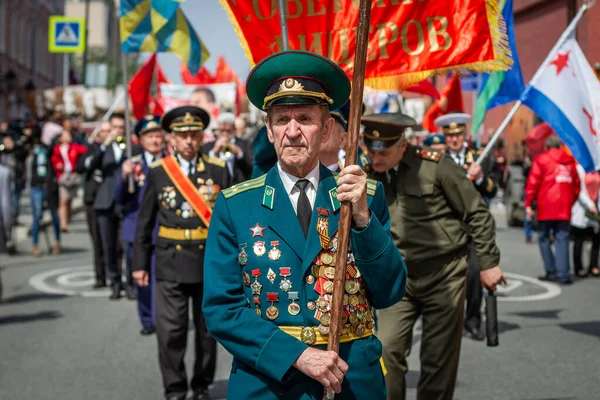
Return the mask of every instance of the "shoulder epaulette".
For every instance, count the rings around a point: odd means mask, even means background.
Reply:
[[[131,159],[132,162],[138,162],[142,160],[142,154],[137,154],[139,155],[132,156]]]
[[[266,174],[265,174],[257,178],[240,183],[233,186],[222,191],[225,198],[229,198],[240,193],[253,189],[259,188],[265,185]]]
[[[442,155],[441,153],[432,150],[426,149],[416,149],[416,155],[421,158],[427,160],[437,162],[441,159]]]
[[[378,181],[372,179],[368,179],[367,182],[367,195],[370,196],[374,196],[375,194],[378,182]]]
[[[222,167],[225,167],[226,165],[225,161],[219,158],[207,156],[203,156],[203,158],[207,163],[215,165]]]
[[[150,168],[153,169],[157,167],[162,166],[163,161],[164,160],[160,159],[155,161],[151,164]]]

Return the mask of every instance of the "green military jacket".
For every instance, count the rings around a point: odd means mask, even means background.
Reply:
[[[495,242],[495,231],[493,217],[473,184],[467,177],[464,169],[457,165],[449,156],[432,150],[424,149],[409,144],[397,170],[395,194],[389,189],[393,186],[388,182],[387,173],[371,173],[372,177],[384,183],[392,224],[391,231],[395,244],[401,251],[410,273],[412,267],[425,263],[435,266],[436,259],[466,251],[467,235],[462,224],[468,225],[477,249],[477,253],[482,270],[493,268],[499,264],[500,254]]]
[[[299,338],[288,333],[290,328],[317,330],[327,336],[330,319],[332,279],[337,251],[337,234],[340,206],[337,197],[336,176],[321,164],[319,181],[308,236],[304,236],[292,204],[275,165],[266,175],[231,187],[219,195],[211,219],[205,258],[203,311],[209,331],[234,357],[226,398],[267,400],[285,398],[303,400],[322,398],[323,386],[296,370],[292,364],[309,345],[325,350],[325,344],[313,344],[303,336]],[[345,289],[342,333],[354,335],[359,338],[340,344],[340,356],[351,366],[343,381],[343,394],[335,397],[341,399],[385,399],[385,386],[380,360],[382,352],[381,342],[373,335],[360,337],[374,327],[374,308],[387,308],[401,300],[405,292],[406,266],[390,235],[390,221],[383,188],[379,182],[368,180],[367,196],[372,219],[363,230],[351,230]]]

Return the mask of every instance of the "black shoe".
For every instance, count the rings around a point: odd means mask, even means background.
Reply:
[[[136,295],[134,287],[130,285],[126,285],[124,289],[126,294],[127,299],[131,300],[135,300],[136,299]]]
[[[141,335],[143,336],[147,336],[151,335],[155,333],[155,328],[153,327],[143,327],[143,328],[140,332]]]
[[[102,282],[97,282],[91,287],[94,289],[99,289],[107,287],[107,284]]]
[[[212,400],[212,399],[207,388],[197,391],[195,391],[192,397],[192,400]]]
[[[483,333],[479,328],[475,328],[468,325],[464,325],[464,335],[469,338],[473,340],[479,341],[483,341],[484,337]]]
[[[560,280],[557,277],[546,274],[547,275],[538,276],[538,278],[540,281],[557,282]]]
[[[573,281],[569,278],[565,279],[563,279],[559,281],[559,284],[562,285],[569,285],[573,284]]]
[[[120,289],[120,284],[113,284],[111,287],[111,294],[109,298],[111,300],[119,300],[121,297]]]

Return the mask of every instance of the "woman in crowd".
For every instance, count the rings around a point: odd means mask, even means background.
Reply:
[[[51,160],[59,183],[59,202],[60,200],[59,213],[62,232],[68,232],[71,215],[71,209],[72,199],[76,196],[78,188],[80,184],[80,176],[74,171],[78,160],[86,151],[86,146],[78,144],[73,142],[72,133],[68,130],[63,130],[58,139],[57,145],[54,148]]]
[[[582,278],[590,275],[596,277],[600,276],[600,271],[598,267],[598,259],[600,248],[600,216],[598,212],[600,184],[600,174],[597,172],[586,173],[583,167],[578,164],[577,170],[581,183],[581,188],[578,200],[573,204],[571,215],[571,222],[572,234],[574,241],[573,260],[575,273],[578,277]],[[584,241],[590,237],[592,241],[592,247],[590,255],[589,268],[587,272],[583,269],[582,255]]]
[[[36,257],[40,256],[39,241],[40,224],[45,203],[46,208],[50,210],[55,236],[55,243],[53,249],[53,255],[59,255],[61,250],[60,241],[60,224],[58,214],[58,181],[50,160],[51,155],[48,147],[41,143],[39,134],[35,132],[32,136],[32,144],[30,154],[27,160],[27,183],[30,188],[30,198],[32,210],[32,235],[33,249],[32,253]]]

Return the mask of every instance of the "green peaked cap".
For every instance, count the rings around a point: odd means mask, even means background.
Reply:
[[[336,63],[329,59],[314,53],[303,51],[283,51],[271,55],[260,61],[252,70],[247,79],[247,92],[249,99],[257,108],[265,110],[276,105],[299,105],[326,104],[332,111],[344,105],[350,96],[350,82],[346,73]]]

